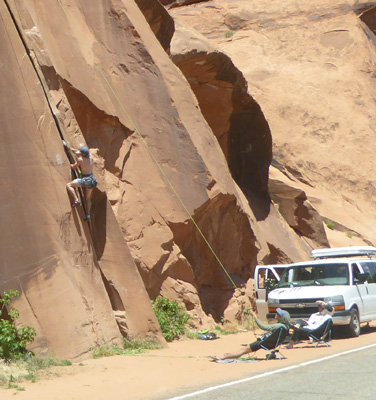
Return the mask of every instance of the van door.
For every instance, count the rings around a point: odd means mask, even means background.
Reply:
[[[278,283],[283,272],[288,265],[285,265],[258,265],[255,270],[254,277],[254,284],[256,295],[256,303],[258,312],[263,314],[265,311],[265,317],[267,310],[267,298],[270,291],[271,286]]]
[[[352,284],[356,289],[360,298],[360,302],[357,302],[359,307],[360,307],[359,312],[359,316],[361,321],[367,320],[370,306],[369,301],[370,303],[370,297],[367,289],[367,285],[358,280],[357,277],[359,274],[363,272],[356,263],[351,263],[351,274],[350,278],[352,282]]]
[[[367,320],[376,319],[376,261],[367,261],[365,262],[361,262],[360,265],[362,269],[366,276],[367,281],[364,283],[365,291],[366,291],[365,310]]]

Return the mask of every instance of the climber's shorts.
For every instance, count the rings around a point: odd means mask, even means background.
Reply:
[[[97,186],[97,181],[93,174],[89,174],[87,175],[83,175],[82,178],[78,178],[77,181],[80,185],[82,187],[91,189]]]

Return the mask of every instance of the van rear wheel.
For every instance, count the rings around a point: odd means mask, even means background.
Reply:
[[[354,308],[352,309],[351,310],[350,319],[350,323],[348,326],[348,332],[350,337],[358,337],[360,334],[360,323],[358,311]]]

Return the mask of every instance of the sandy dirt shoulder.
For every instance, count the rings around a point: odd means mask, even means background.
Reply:
[[[281,348],[282,353],[288,358],[283,360],[259,361],[248,363],[222,364],[209,362],[208,355],[221,355],[226,352],[237,350],[241,345],[255,340],[255,333],[247,332],[224,336],[212,341],[194,340],[182,340],[169,344],[167,348],[151,351],[146,354],[134,356],[117,356],[99,359],[90,359],[74,366],[54,368],[48,376],[35,382],[25,382],[18,384],[26,390],[0,389],[1,400],[15,399],[30,400],[44,399],[53,400],[96,400],[102,399],[123,400],[163,398],[167,399],[174,396],[196,390],[203,386],[210,386],[247,377],[264,372],[323,357],[375,343],[376,339],[376,324],[372,324],[370,329],[363,329],[361,336],[357,338],[332,340],[329,348],[321,347],[316,348],[306,342],[299,344],[292,350]],[[257,358],[263,358],[267,353],[261,349],[257,354]]]

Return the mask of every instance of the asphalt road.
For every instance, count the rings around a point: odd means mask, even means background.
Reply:
[[[181,400],[185,399],[200,400],[280,400],[333,400],[337,399],[346,400],[376,400],[376,344],[372,344],[362,349],[356,349],[310,362],[298,364],[293,366],[254,376],[244,379],[209,388],[204,388],[193,393],[180,394],[179,396],[172,397],[168,400]]]

